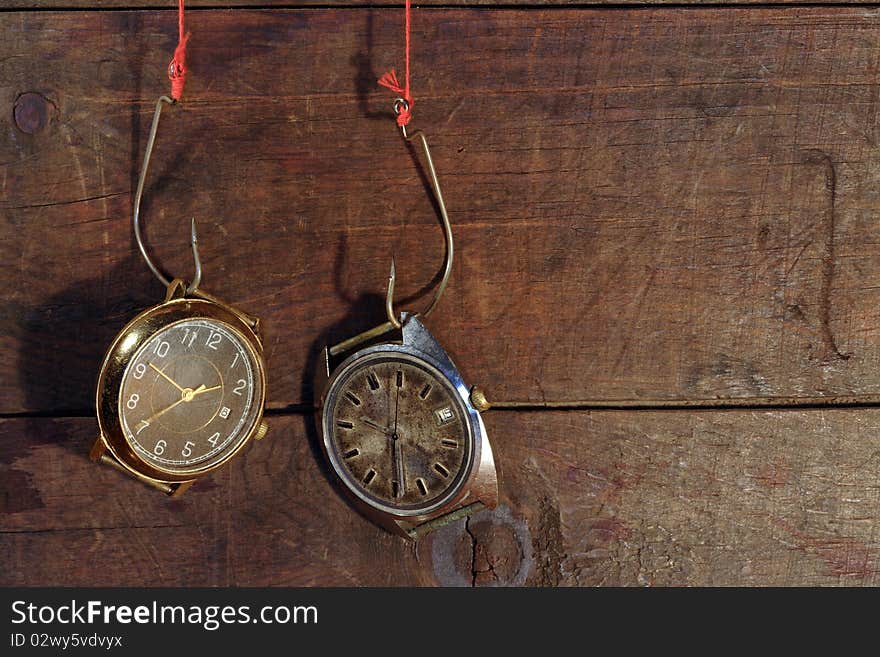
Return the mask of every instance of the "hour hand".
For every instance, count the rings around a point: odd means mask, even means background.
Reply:
[[[203,384],[196,389],[192,393],[193,398],[194,397],[201,394],[222,388],[222,385],[216,385],[211,387],[207,387]]]
[[[365,424],[383,433],[387,433],[389,431],[388,427],[381,426],[373,420],[367,417],[362,417],[361,420]]]

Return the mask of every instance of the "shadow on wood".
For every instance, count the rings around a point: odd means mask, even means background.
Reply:
[[[18,364],[19,382],[30,408],[51,408],[62,414],[89,415],[94,414],[95,392],[100,366],[107,349],[115,336],[136,314],[162,300],[161,290],[155,285],[151,285],[152,277],[139,259],[129,258],[106,273],[88,281],[74,285],[53,296],[34,308],[24,317]],[[123,288],[115,287],[123,294],[111,295],[107,280],[122,277],[130,283]],[[54,385],[46,385],[47,380],[53,381]],[[153,295],[147,292],[152,287]]]

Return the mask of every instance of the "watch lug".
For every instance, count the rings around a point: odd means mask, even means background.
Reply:
[[[476,499],[482,502],[488,508],[493,509],[497,506],[499,496],[497,467],[494,460],[493,450],[480,416],[479,421],[482,438],[480,456],[480,460],[469,492]]]
[[[99,462],[107,449],[103,435],[99,435],[92,447],[89,455],[90,461]]]
[[[437,340],[418,319],[416,316],[402,313],[402,340],[404,345],[410,346],[424,353],[438,362],[441,370],[448,369],[458,373],[457,369],[449,356]]]
[[[414,540],[414,538],[410,532],[413,529],[414,525],[405,521],[399,520],[395,518],[388,518],[389,521],[380,523],[383,527],[391,533],[405,538],[409,540]]]
[[[195,481],[195,480],[188,481],[182,482],[174,486],[172,492],[167,493],[169,497],[174,498],[178,497],[191,487]]]
[[[186,296],[187,286],[186,282],[180,279],[174,279],[169,284],[166,290],[165,302],[166,302],[185,297]]]

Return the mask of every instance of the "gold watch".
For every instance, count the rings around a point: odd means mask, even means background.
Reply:
[[[126,325],[110,346],[101,367],[95,399],[100,433],[90,453],[92,460],[111,466],[170,495],[180,495],[198,478],[222,467],[252,440],[264,437],[268,427],[262,422],[266,393],[266,371],[259,331],[259,320],[200,290],[201,270],[194,219],[191,230],[191,244],[196,270],[191,284],[179,279],[169,280],[151,260],[141,235],[139,216],[144,184],[163,106],[175,102],[164,95],[157,102],[134,200],[133,225],[137,245],[148,267],[166,287],[166,301],[143,312]]]
[[[97,389],[96,402],[100,434],[91,451],[91,459],[111,466],[170,495],[179,495],[198,478],[221,467],[253,440],[264,437],[268,426],[262,421],[266,391],[265,367],[257,320],[202,292],[186,296],[186,284],[177,279],[169,285],[165,302],[149,309],[134,318],[113,341],[102,363]]]

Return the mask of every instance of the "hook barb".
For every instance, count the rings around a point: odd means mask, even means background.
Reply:
[[[202,266],[199,253],[195,217],[191,218],[191,245],[195,266],[195,270],[192,282],[188,287],[189,294],[195,293],[201,281],[202,273]]]
[[[422,147],[425,161],[435,199],[440,212],[446,247],[445,260],[442,277],[436,288],[433,298],[425,310],[418,314],[426,318],[435,308],[446,289],[451,275],[454,255],[454,245],[451,225],[437,174],[426,137],[422,131],[418,130],[408,135],[405,125],[400,126],[403,137],[408,141],[418,138]],[[394,285],[396,280],[394,260],[392,255],[391,270],[386,295],[386,312],[388,319],[396,328],[400,328],[401,323],[393,307],[393,301]],[[395,113],[399,113],[400,104],[406,105],[406,101],[398,98],[394,107]]]
[[[157,100],[143,160],[137,184],[133,207],[133,230],[138,248],[144,260],[151,271],[164,286],[168,287],[171,283],[171,279],[162,272],[148,254],[141,231],[140,210],[144,187],[149,166],[156,139],[160,118],[164,104],[174,105],[176,101],[164,95]],[[197,245],[197,238],[194,217],[191,223],[191,243],[195,266],[195,274],[192,281],[187,287],[187,293],[192,294],[196,292],[201,280],[202,268]]]
[[[394,290],[396,278],[396,273],[394,256],[392,255],[386,295],[386,314],[391,324],[398,329],[402,326],[400,321],[395,314],[393,307]]]

